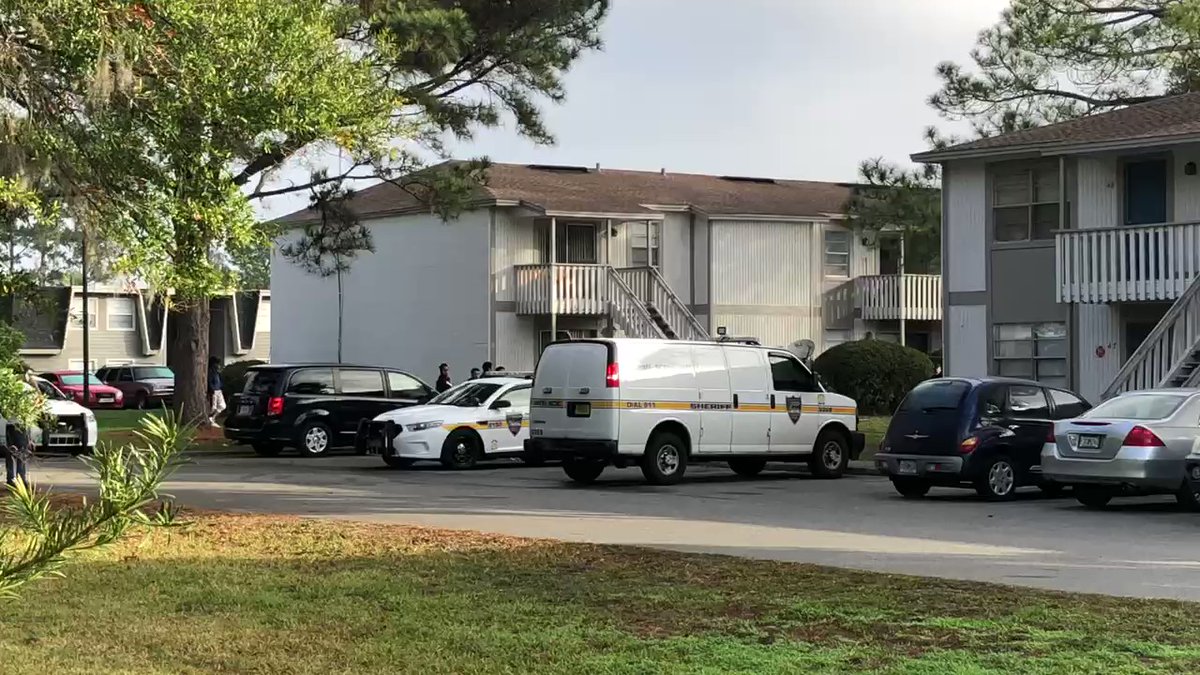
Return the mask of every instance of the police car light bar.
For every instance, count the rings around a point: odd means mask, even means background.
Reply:
[[[485,373],[480,377],[485,378],[509,378],[532,379],[535,374],[531,371],[509,371],[490,371]]]

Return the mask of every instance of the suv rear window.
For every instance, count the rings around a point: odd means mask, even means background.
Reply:
[[[252,369],[247,371],[246,380],[243,389],[243,394],[260,395],[275,393],[276,385],[280,380],[282,372],[276,369]]]
[[[932,380],[921,383],[908,393],[900,407],[901,411],[957,410],[966,394],[970,391],[971,385],[965,382],[957,380]]]
[[[174,376],[172,369],[165,367],[138,367],[134,369],[134,376],[136,380],[159,379],[172,379]]]

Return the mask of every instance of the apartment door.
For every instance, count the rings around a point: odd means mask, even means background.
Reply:
[[[594,223],[564,223],[560,222],[557,226],[556,239],[556,262],[568,264],[597,264],[597,229]]]
[[[1154,159],[1127,163],[1124,167],[1124,225],[1140,225],[1166,223],[1168,219],[1167,200],[1168,191],[1167,186],[1168,174],[1166,159]]]

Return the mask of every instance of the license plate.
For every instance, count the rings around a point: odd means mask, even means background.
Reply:
[[[569,405],[568,416],[573,417],[590,417],[591,411],[592,409],[590,403],[574,403]]]
[[[238,409],[238,416],[251,416],[254,407],[250,404],[241,404]]]
[[[102,403],[110,403],[115,399],[111,396],[98,396],[98,401]]]
[[[917,472],[917,466],[915,461],[909,460],[901,460],[898,464],[898,474],[905,475],[915,475]]]
[[[1094,435],[1079,435],[1079,447],[1081,450],[1092,449],[1100,449],[1102,443],[1103,437]]]

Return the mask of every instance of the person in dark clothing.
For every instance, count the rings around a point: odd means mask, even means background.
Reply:
[[[209,424],[214,427],[219,426],[216,417],[226,409],[223,391],[223,383],[220,370],[220,359],[212,356],[209,360],[207,380],[207,399],[210,405],[209,418]]]
[[[473,380],[479,379],[481,376],[481,370],[478,368],[472,368],[470,372],[470,379]]]
[[[444,392],[453,386],[450,377],[448,364],[442,362],[439,366],[439,374],[437,378],[435,388],[438,393]]]
[[[6,424],[6,431],[4,445],[4,453],[6,473],[6,482],[7,486],[13,486],[18,478],[28,486],[27,469],[27,463],[32,455],[32,445],[27,433],[16,425]]]
[[[482,365],[482,375],[485,376],[493,371],[493,363],[490,361],[485,361]]]

